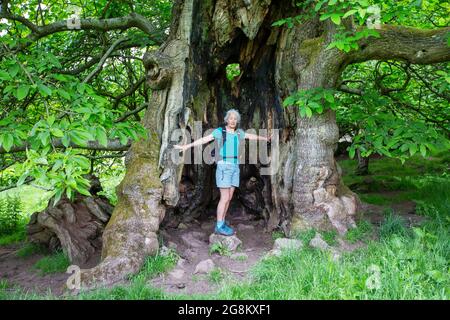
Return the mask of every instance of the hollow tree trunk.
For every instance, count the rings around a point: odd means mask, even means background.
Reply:
[[[246,6],[244,2],[219,0],[215,2],[187,0],[175,4],[170,36],[166,43],[156,52],[148,52],[144,57],[149,86],[154,92],[144,122],[149,132],[157,135],[152,142],[139,141],[133,144],[125,178],[118,188],[118,204],[104,233],[102,261],[96,268],[82,271],[82,286],[89,287],[116,282],[139,269],[145,256],[157,250],[156,233],[166,211],[173,213],[179,211],[180,179],[194,181],[190,201],[195,208],[205,208],[211,200],[211,190],[215,188],[212,165],[175,165],[170,155],[175,141],[171,141],[171,133],[181,127],[193,132],[193,121],[202,121],[204,130],[216,127],[223,121],[224,112],[231,107],[237,108],[242,115],[241,128],[264,128],[281,130],[279,153],[279,170],[270,176],[260,176],[260,165],[245,164],[242,172],[240,194],[258,193],[256,199],[263,199],[263,203],[251,208],[266,217],[268,230],[278,227],[289,233],[312,227],[328,229],[335,228],[342,233],[354,224],[352,217],[356,208],[356,196],[342,185],[333,153],[338,134],[333,112],[307,119],[298,118],[295,108],[282,109],[281,100],[300,88],[332,87],[339,76],[339,64],[336,55],[323,54],[320,48],[325,44],[322,27],[317,18],[305,26],[288,29],[274,28],[270,24],[284,16],[283,8],[287,3],[266,1],[255,1]],[[226,65],[239,62],[241,75],[231,82],[226,79]],[[244,189],[256,180],[263,182],[263,188]],[[192,208],[186,208],[178,214],[188,215],[192,213]],[[148,151],[159,149],[159,156],[147,155]]]
[[[172,161],[171,153],[176,142],[171,140],[172,133],[181,127],[194,132],[194,121],[202,121],[203,131],[216,127],[223,122],[224,111],[232,107],[237,108],[242,116],[241,128],[264,128],[280,130],[278,153],[279,157],[278,170],[272,175],[260,175],[264,165],[243,164],[239,194],[247,208],[265,217],[268,231],[278,227],[288,235],[307,228],[334,229],[342,234],[355,224],[354,218],[359,202],[355,194],[342,184],[339,168],[332,154],[339,135],[333,110],[302,119],[295,108],[282,108],[282,100],[299,89],[334,88],[345,66],[353,61],[386,56],[397,40],[388,30],[386,38],[364,44],[364,50],[356,54],[344,54],[336,49],[325,50],[336,31],[332,23],[315,17],[302,24],[292,27],[275,28],[270,25],[276,20],[297,14],[290,1],[256,0],[252,1],[232,0],[185,0],[174,3],[173,18],[169,38],[159,50],[146,53],[143,60],[147,73],[147,82],[153,93],[144,121],[151,137],[149,141],[138,141],[132,145],[125,178],[118,187],[118,203],[104,232],[102,261],[96,268],[82,271],[82,287],[88,287],[115,282],[138,270],[147,255],[155,253],[158,244],[156,236],[159,226],[166,214],[168,219],[197,215],[209,205],[213,198],[211,190],[215,190],[213,166],[205,164],[178,165]],[[226,79],[226,65],[239,62],[241,74],[231,82]],[[402,57],[412,48],[406,35],[405,42],[397,56]],[[427,58],[428,52],[444,53],[430,49],[420,56]],[[252,198],[263,202],[256,204],[246,200]],[[444,42],[443,36],[432,41]],[[262,187],[255,187],[255,183],[262,183]]]

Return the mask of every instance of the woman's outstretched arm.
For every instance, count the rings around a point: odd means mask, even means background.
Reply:
[[[257,140],[270,141],[272,137],[273,136],[267,137],[265,137],[253,134],[247,133],[245,133],[245,138],[249,140]]]
[[[210,134],[206,136],[197,140],[191,143],[183,145],[174,145],[175,150],[176,149],[180,149],[184,151],[190,148],[195,146],[204,144],[214,140],[214,138],[212,134]]]

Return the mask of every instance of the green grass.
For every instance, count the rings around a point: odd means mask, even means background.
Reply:
[[[220,283],[224,278],[224,275],[221,269],[219,268],[214,268],[208,275],[208,277],[210,281],[216,284]]]
[[[344,253],[337,261],[326,251],[310,249],[307,245],[317,231],[311,230],[298,233],[295,238],[302,240],[305,245],[302,249],[285,251],[280,257],[265,258],[252,268],[249,281],[244,282],[222,281],[225,273],[215,270],[205,278],[220,285],[221,289],[217,294],[197,295],[192,296],[169,294],[150,286],[149,281],[152,277],[172,269],[177,260],[176,252],[170,252],[165,256],[158,255],[154,257],[148,258],[140,273],[131,277],[128,284],[82,293],[75,297],[67,297],[67,299],[390,299],[441,299],[448,300],[450,296],[450,282],[448,261],[450,261],[450,176],[447,172],[450,157],[445,154],[437,154],[430,160],[414,157],[402,166],[399,161],[388,159],[371,160],[370,167],[372,189],[380,191],[398,191],[391,194],[384,192],[377,197],[376,191],[359,194],[365,199],[386,206],[385,217],[380,226],[373,226],[364,219],[359,221],[356,228],[349,230],[344,239],[350,242],[364,241],[368,246],[348,253]],[[427,217],[421,226],[410,229],[389,207],[391,204],[411,199],[417,203],[416,213]],[[56,298],[51,296],[40,296],[15,289],[8,285],[0,282],[0,299],[11,296],[15,299],[41,299]],[[348,174],[344,178],[345,182],[362,183],[367,177],[357,177],[350,172],[356,165],[356,161],[342,161],[341,165]],[[321,232],[323,239],[330,244],[335,244],[336,234],[332,232]],[[272,233],[273,240],[282,234]],[[380,284],[373,288],[372,283]],[[379,276],[379,281],[372,282]]]
[[[26,238],[26,234],[25,225],[24,225],[18,229],[15,233],[8,235],[0,236],[0,246],[3,246],[24,241]]]
[[[339,261],[335,261],[325,252],[307,249],[288,252],[279,257],[270,258],[257,265],[253,272],[253,282],[225,287],[218,297],[225,299],[448,299],[450,293],[447,261],[449,257],[448,235],[439,230],[435,237],[441,237],[441,241],[433,243],[424,242],[418,237],[410,238],[398,236],[393,236],[385,239],[381,242],[370,242],[367,249],[362,249],[343,255]],[[373,264],[380,269],[380,287],[375,290],[368,287],[365,283],[372,274],[369,270]]]
[[[337,231],[333,230],[329,231],[322,231],[321,234],[322,237],[325,242],[327,242],[327,244],[332,246],[336,244],[337,243],[336,238],[337,235]]]
[[[209,254],[211,255],[215,253],[216,253],[222,256],[230,256],[231,254],[231,252],[228,247],[223,244],[218,242],[211,245],[209,249]]]
[[[365,220],[361,220],[357,222],[357,224],[356,228],[351,229],[346,233],[345,238],[345,239],[351,243],[354,243],[358,241],[367,239],[372,233],[373,229],[373,227],[371,223]]]
[[[31,243],[26,243],[22,248],[18,250],[16,254],[18,257],[25,258],[30,256],[34,254],[43,254],[48,253],[48,249],[40,245]]]
[[[54,273],[64,273],[70,265],[70,261],[66,254],[62,252],[57,252],[57,253],[44,257],[35,263],[34,268],[38,269],[42,275]]]

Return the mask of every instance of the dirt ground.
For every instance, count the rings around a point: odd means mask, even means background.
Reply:
[[[193,294],[205,294],[217,292],[219,287],[209,274],[196,274],[195,269],[199,262],[209,259],[213,260],[215,272],[230,281],[241,282],[249,277],[249,270],[266,254],[272,249],[274,241],[270,233],[265,231],[263,220],[253,220],[252,216],[245,214],[241,211],[235,211],[235,214],[228,214],[227,219],[236,230],[236,235],[243,243],[234,254],[222,256],[216,253],[210,254],[209,237],[214,229],[215,218],[213,213],[209,217],[200,221],[194,220],[188,224],[180,225],[176,228],[168,228],[160,232],[165,246],[175,249],[181,258],[173,269],[150,280],[149,285],[159,288],[168,293]],[[32,266],[45,255],[36,253],[24,258],[18,257],[16,253],[25,244],[15,244],[0,247],[0,280],[4,280],[27,291],[44,295],[50,292],[54,295],[59,296],[63,295],[63,287],[70,274],[60,273],[42,275]],[[408,226],[413,226],[421,223],[424,218],[415,214],[415,204],[411,201],[406,201],[392,206],[396,213],[402,217]],[[364,219],[368,220],[375,226],[379,225],[383,219],[384,207],[370,204],[363,204]],[[338,250],[349,251],[361,247],[361,243],[351,244],[341,241]],[[99,261],[99,257],[95,257],[81,268],[93,267]]]

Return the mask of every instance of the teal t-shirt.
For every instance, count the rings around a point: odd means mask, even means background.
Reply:
[[[239,139],[241,140],[245,139],[245,132],[241,129],[237,129],[234,133],[226,132],[226,137],[225,146],[220,147],[220,154],[224,161],[229,162],[235,163],[239,163],[239,158],[233,158],[234,156],[239,157]],[[220,127],[213,130],[212,134],[215,139],[222,140],[223,137],[222,128]],[[225,153],[223,152],[225,148]]]

